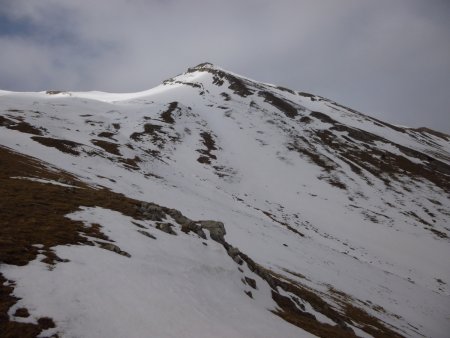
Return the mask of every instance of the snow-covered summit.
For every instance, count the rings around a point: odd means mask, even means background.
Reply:
[[[5,295],[0,326],[16,334],[30,329],[33,334],[86,337],[271,337],[275,336],[364,337],[445,337],[449,331],[450,235],[450,136],[425,128],[413,129],[391,125],[317,95],[251,80],[205,62],[148,90],[136,93],[73,92],[50,91],[38,93],[0,92],[0,194],[4,197],[1,211],[0,277]]]

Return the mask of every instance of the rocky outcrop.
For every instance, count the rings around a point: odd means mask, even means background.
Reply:
[[[116,245],[112,243],[97,242],[98,245],[103,249],[105,249],[116,253],[123,256],[127,257],[131,257],[132,256],[128,253],[122,250]]]
[[[141,203],[138,208],[138,210],[141,214],[143,218],[153,221],[161,221],[166,218],[166,213],[164,212],[164,208],[155,204],[151,203],[141,202]]]
[[[209,220],[204,220],[196,222],[202,227],[200,228],[204,229],[209,230],[211,239],[212,239],[220,243],[224,243],[224,236],[226,233],[224,225],[222,222]]]
[[[173,235],[177,235],[177,233],[172,229],[173,225],[171,223],[163,222],[164,223],[160,223],[156,224],[155,228],[169,234]]]

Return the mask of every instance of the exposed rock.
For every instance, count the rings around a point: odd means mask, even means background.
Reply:
[[[339,123],[333,119],[328,115],[317,111],[312,111],[310,115],[311,116],[316,118],[325,123],[336,125]]]
[[[153,239],[157,239],[157,238],[148,232],[143,230],[136,230],[140,233],[145,236]]]
[[[154,221],[161,221],[166,218],[166,215],[162,207],[159,206],[155,204],[151,203],[142,202],[138,208],[139,211],[145,219],[151,220]]]
[[[202,142],[206,149],[199,149],[196,151],[203,155],[201,156],[196,160],[200,163],[205,164],[211,164],[212,159],[213,160],[217,160],[217,159],[216,155],[212,154],[212,150],[213,151],[217,150],[216,144],[214,139],[211,133],[205,131],[201,133],[200,132],[201,139],[202,137]]]
[[[256,282],[255,280],[249,277],[245,276],[245,280],[248,285],[254,289],[257,289]]]
[[[227,252],[230,257],[239,265],[241,265],[243,264],[243,260],[242,259],[239,255],[240,251],[235,247],[230,246],[227,248]]]
[[[181,212],[175,209],[165,209],[166,213],[170,216],[179,224],[183,227],[183,226],[188,224],[192,222],[193,221],[183,215],[182,214]]]
[[[131,255],[130,254],[126,252],[121,250],[117,245],[110,243],[97,242],[100,247],[107,250],[111,251],[126,257],[131,257]]]
[[[260,91],[258,94],[259,96],[264,97],[265,101],[269,103],[279,110],[283,112],[287,117],[291,118],[295,118],[298,114],[297,108],[293,106],[292,102],[289,102],[285,99],[278,97],[273,94],[269,92],[264,91]]]
[[[253,299],[253,296],[251,291],[244,291],[244,293],[248,296]]]
[[[238,256],[234,256],[236,257],[233,257],[233,259],[238,265],[242,265],[243,264],[243,260]]]
[[[176,109],[178,108],[178,102],[171,102],[168,107],[167,110],[162,113],[161,112],[161,117],[166,123],[173,124],[175,121],[172,115],[172,112]]]
[[[197,234],[200,237],[204,239],[207,239],[206,235],[200,225],[193,221],[189,221],[188,223],[184,223],[181,230],[186,233],[193,232]]]
[[[171,228],[174,226],[170,223],[163,222],[165,223],[159,223],[154,227],[157,229],[172,235],[177,235],[175,231]]]
[[[228,80],[229,84],[228,88],[232,90],[236,94],[242,97],[246,97],[254,93],[245,85],[245,80],[239,77],[226,72],[219,69],[214,68],[214,66],[210,63],[206,62],[198,65],[194,67],[188,68],[188,73],[198,71],[205,71],[213,74],[213,83],[218,86],[222,86],[224,84],[224,80]]]
[[[216,241],[222,243],[224,240],[224,236],[226,233],[224,225],[222,222],[209,220],[204,220],[196,222],[201,225],[202,229],[204,229],[209,230],[211,238]]]
[[[230,246],[227,250],[228,254],[233,258],[237,256],[240,252],[238,248]]]

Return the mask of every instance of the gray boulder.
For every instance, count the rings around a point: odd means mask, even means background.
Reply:
[[[226,233],[224,225],[222,222],[209,220],[204,220],[196,222],[202,227],[200,228],[204,229],[209,230],[211,238],[216,241],[219,242],[223,242],[224,240],[224,236]]]

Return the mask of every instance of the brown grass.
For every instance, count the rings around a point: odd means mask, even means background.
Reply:
[[[311,138],[316,139],[318,143],[326,147],[330,153],[338,155],[340,159],[348,164],[354,173],[361,175],[363,169],[380,179],[388,186],[390,185],[390,180],[397,180],[396,176],[403,176],[406,172],[411,178],[416,180],[425,179],[445,190],[450,190],[450,166],[444,162],[417,151],[392,142],[374,134],[355,128],[344,125],[336,121],[327,115],[319,112],[312,112],[310,116],[324,122],[333,125],[328,129],[311,131]],[[311,160],[324,169],[329,172],[337,168],[337,164],[325,162],[317,153],[309,149],[298,142],[292,142],[289,146],[290,150],[294,150],[308,156]],[[397,147],[405,156],[381,150],[373,144],[376,141]],[[332,132],[334,130],[347,133],[343,140],[339,138]],[[364,150],[353,145],[355,140],[361,142],[364,146]],[[417,163],[410,160],[407,156],[421,160],[424,163]],[[312,145],[309,141],[300,138],[303,144]],[[337,187],[344,189],[344,186]]]
[[[164,144],[166,143],[166,139],[164,137],[167,133],[163,130],[163,126],[159,125],[155,125],[150,123],[146,123],[145,125],[144,123],[144,130],[141,132],[135,132],[129,136],[129,137],[135,141],[141,141],[146,134],[149,138],[150,137],[152,143],[157,145],[159,148],[163,148]]]
[[[201,156],[196,160],[200,163],[205,164],[211,164],[211,160],[216,160],[217,158],[214,154],[210,153],[213,151],[218,149],[217,148],[214,140],[211,134],[205,131],[200,134],[200,135],[202,139],[202,142],[206,149],[200,149],[196,151],[203,155]]]
[[[388,337],[399,338],[401,335],[388,328],[382,321],[372,316],[362,309],[352,304],[353,298],[342,292],[332,290],[333,299],[339,306],[339,311],[334,308],[334,306],[324,300],[317,291],[312,290],[289,278],[261,266],[245,254],[236,249],[231,247],[227,242],[223,241],[222,243],[230,256],[236,261],[237,256],[248,264],[249,269],[266,281],[272,289],[272,297],[277,304],[279,308],[272,312],[287,321],[317,336],[326,338],[333,337],[356,337],[353,331],[349,328],[348,324],[359,327],[360,329],[377,337]],[[336,325],[325,324],[318,321],[315,316],[302,310],[300,306],[290,298],[279,294],[278,288],[280,288],[296,297],[309,303],[315,311],[319,312],[334,321]]]
[[[98,134],[98,137],[102,137],[107,138],[114,140],[116,139],[112,138],[115,136],[115,133],[104,131],[106,132],[102,132]]]
[[[305,97],[307,97],[311,99],[312,101],[316,101],[315,97],[316,97],[315,95],[305,92],[298,92],[298,95]]]
[[[269,92],[264,91],[260,91],[258,94],[259,96],[264,97],[265,101],[269,103],[276,108],[284,113],[287,117],[291,118],[295,118],[298,114],[297,110],[291,103],[284,99],[280,98]]]
[[[33,136],[32,139],[37,142],[45,146],[50,147],[56,148],[62,152],[67,153],[78,156],[81,153],[76,148],[82,146],[82,144],[73,141],[53,138],[37,136]]]
[[[136,219],[150,219],[152,210],[156,206],[158,217],[175,211],[147,203],[146,212],[142,211],[142,203],[105,189],[94,189],[68,173],[58,170],[49,170],[43,163],[0,146],[0,193],[3,198],[0,201],[0,263],[23,265],[36,258],[39,250],[32,244],[42,244],[46,263],[53,264],[60,260],[51,249],[55,246],[75,244],[94,245],[87,237],[108,240],[98,225],[85,226],[82,222],[69,220],[65,215],[79,210],[80,206],[93,207],[97,206],[117,211]],[[339,301],[341,312],[335,309],[316,292],[288,278],[263,267],[244,254],[239,252],[240,257],[245,261],[251,270],[265,280],[275,292],[271,294],[279,308],[273,312],[287,321],[320,337],[351,337],[355,335],[349,329],[346,323],[350,323],[377,337],[401,337],[389,328],[383,322],[351,303],[350,298],[341,297]],[[0,332],[6,332],[6,337],[36,337],[43,328],[52,326],[51,319],[41,319],[38,324],[22,324],[10,321],[7,312],[17,299],[12,296],[13,286],[4,286],[5,279],[0,274]],[[311,315],[300,310],[291,299],[276,292],[278,287],[308,302],[314,309],[336,322],[334,326],[321,323]],[[11,179],[12,176],[38,177],[53,180],[61,179],[79,188],[71,188],[19,179]],[[203,139],[208,152],[216,148],[213,138],[204,134]],[[228,243],[222,242],[225,248],[230,252]]]
[[[12,130],[16,130],[25,133],[36,135],[43,135],[44,128],[40,129],[35,127],[28,123],[24,121],[17,121],[10,119],[7,118],[3,116],[0,116],[0,126],[2,126]]]
[[[288,150],[297,152],[308,157],[311,161],[323,169],[327,172],[330,172],[338,167],[336,164],[321,154],[315,151],[309,149],[296,140],[288,144]]]
[[[176,121],[173,119],[172,112],[178,107],[178,103],[176,102],[171,102],[169,105],[168,109],[162,113],[161,114],[161,118],[167,123],[172,124]]]
[[[37,337],[42,330],[38,325],[34,324],[18,323],[20,322],[9,321],[8,311],[10,307],[16,303],[18,299],[11,295],[13,291],[14,287],[12,286],[7,286],[3,285],[8,281],[0,274],[0,334],[2,338],[32,338]]]
[[[64,216],[79,210],[81,206],[90,207],[97,206],[117,211],[137,219],[148,219],[152,217],[152,211],[143,212],[141,208],[142,202],[128,198],[121,194],[115,193],[103,188],[95,189],[80,181],[69,173],[56,169],[50,170],[41,162],[29,157],[16,153],[9,149],[0,147],[0,220],[0,264],[25,265],[36,258],[38,250],[33,244],[42,244],[42,252],[45,256],[44,263],[53,264],[62,260],[51,250],[56,245],[95,245],[86,237],[108,240],[98,225],[85,226],[82,222],[68,219]],[[38,324],[22,324],[9,320],[7,313],[10,307],[18,300],[12,296],[13,286],[4,286],[5,279],[0,273],[0,327],[1,337],[36,337],[44,328],[52,325],[51,319],[41,319]],[[78,188],[72,188],[20,179],[11,179],[15,176],[33,177],[51,180],[61,180]],[[170,209],[159,207],[165,211]]]
[[[91,140],[91,143],[101,148],[107,152],[114,155],[121,156],[121,154],[118,148],[119,146],[118,144],[103,140],[102,140],[95,139]]]

